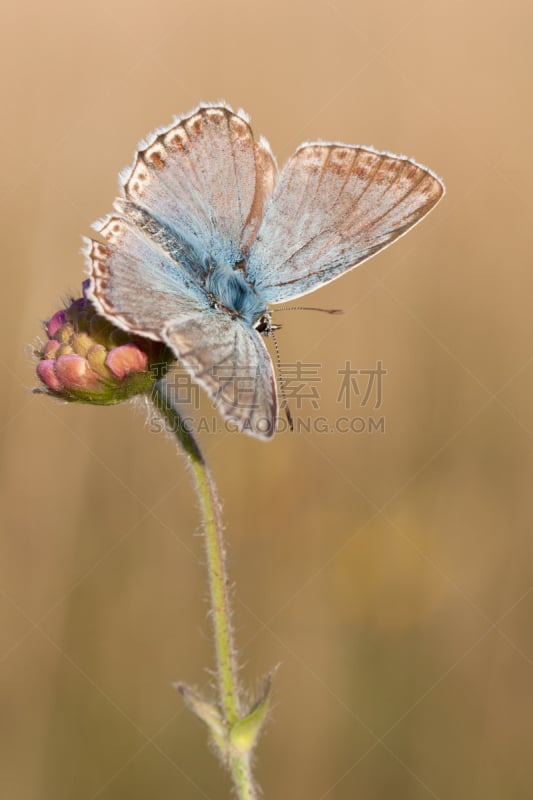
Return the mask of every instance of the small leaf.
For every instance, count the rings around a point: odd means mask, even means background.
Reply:
[[[262,690],[259,697],[246,716],[233,725],[229,734],[229,739],[232,747],[240,753],[248,753],[252,751],[256,743],[262,727],[267,717],[270,705],[270,700],[273,676],[277,667],[266,675],[263,682]]]

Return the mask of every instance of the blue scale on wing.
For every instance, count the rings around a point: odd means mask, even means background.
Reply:
[[[141,207],[121,198],[116,198],[114,205],[117,211],[142,233],[144,237],[153,243],[155,252],[162,251],[175,263],[175,268],[181,271],[185,270],[188,274],[199,286],[205,279],[209,266],[205,259],[201,260],[193,244],[184,238],[179,236],[166,224]]]
[[[88,241],[87,252],[91,265],[92,281],[90,292],[92,298],[104,314],[121,327],[155,339],[160,339],[162,330],[169,320],[190,315],[209,308],[209,303],[190,274],[179,266],[162,247],[139,226],[127,218],[112,216],[95,227],[107,242]]]
[[[157,221],[147,212],[130,202],[118,199],[115,205],[138,234],[153,245],[154,257],[162,252],[174,262],[174,267],[166,258],[161,264],[161,269],[169,274],[172,279],[177,278],[195,294],[214,301],[227,310],[241,317],[252,327],[265,310],[266,304],[246,281],[241,270],[236,270],[227,265],[213,268],[207,264],[201,265],[192,247],[179,238],[166,226]],[[186,275],[175,275],[185,271]]]

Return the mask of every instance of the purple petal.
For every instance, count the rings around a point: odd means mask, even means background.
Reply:
[[[65,310],[60,310],[55,313],[52,317],[47,324],[46,328],[48,337],[51,339],[54,337],[60,327],[65,324],[66,318],[66,314]]]

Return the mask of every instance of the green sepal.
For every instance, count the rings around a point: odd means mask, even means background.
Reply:
[[[249,711],[246,716],[242,718],[233,725],[229,732],[229,740],[233,749],[242,754],[248,753],[252,752],[269,711],[273,676],[276,670],[275,669],[266,675],[263,681],[262,689],[258,698]]]

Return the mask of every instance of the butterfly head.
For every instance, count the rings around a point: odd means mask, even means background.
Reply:
[[[269,337],[273,332],[280,329],[283,325],[275,324],[273,323],[271,314],[269,311],[265,311],[257,320],[254,325],[254,329],[259,333]]]

